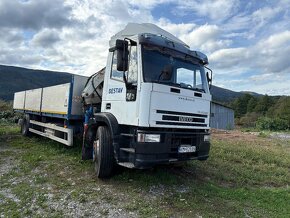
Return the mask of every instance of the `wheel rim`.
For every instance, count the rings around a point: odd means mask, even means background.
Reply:
[[[22,134],[25,134],[26,130],[26,121],[24,120],[22,124]]]
[[[99,139],[98,138],[95,142],[94,140],[93,147],[93,161],[97,163],[99,162],[98,158],[99,160],[99,156],[100,150],[99,152],[100,147],[99,143]]]

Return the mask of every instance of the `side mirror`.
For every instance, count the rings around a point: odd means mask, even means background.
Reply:
[[[122,71],[124,72],[128,70],[128,57],[129,53],[128,46],[128,42],[124,40],[118,40],[120,39],[116,40],[116,48],[115,46],[117,53],[117,69],[118,71]]]
[[[209,86],[209,89],[211,89],[212,83],[212,70],[206,67],[209,71],[207,71],[206,75]],[[210,74],[209,72],[210,70]]]
[[[209,72],[206,73],[206,74],[208,82],[211,83],[212,79],[210,75],[209,76]]]

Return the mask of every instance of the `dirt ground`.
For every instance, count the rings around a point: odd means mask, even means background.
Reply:
[[[286,142],[290,142],[290,133],[283,133],[275,132],[269,133],[253,132],[244,132],[240,130],[225,130],[211,129],[212,138],[216,139],[217,140],[234,141],[261,142],[267,142],[272,139],[276,139],[281,140]]]

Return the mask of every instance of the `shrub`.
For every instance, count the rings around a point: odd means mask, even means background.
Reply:
[[[12,103],[6,102],[2,100],[0,100],[0,122],[6,122],[12,123],[10,122],[15,122],[22,116],[18,113],[15,113],[12,108]]]
[[[261,130],[270,130],[274,131],[283,130],[287,130],[289,129],[288,122],[287,120],[279,118],[272,118],[266,117],[262,117],[258,119],[256,123],[256,127]]]
[[[257,121],[259,116],[260,116],[259,114],[255,112],[250,112],[252,113],[247,113],[244,117],[240,118],[240,121],[239,119],[240,125],[242,125],[244,127],[255,127],[256,121]]]
[[[14,114],[13,111],[0,111],[0,119],[7,119],[13,117]]]
[[[4,101],[0,99],[0,112],[7,111],[12,111],[12,103]]]

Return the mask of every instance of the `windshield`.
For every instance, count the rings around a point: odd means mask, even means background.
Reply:
[[[158,49],[154,47],[143,46],[143,70],[144,78],[145,82],[155,82],[160,83],[196,90],[203,92],[207,92],[208,88],[207,80],[206,80],[203,66],[197,63],[193,63],[189,56],[183,55],[179,53],[172,51],[173,52]]]

